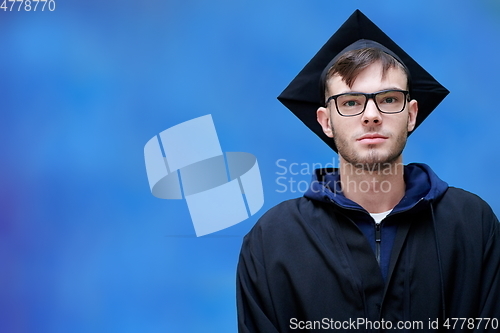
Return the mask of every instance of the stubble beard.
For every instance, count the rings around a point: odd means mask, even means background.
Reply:
[[[407,140],[407,131],[402,131],[396,135],[394,144],[386,153],[379,151],[382,149],[378,148],[373,145],[368,146],[368,152],[361,154],[352,147],[344,137],[337,135],[332,125],[333,138],[338,150],[338,154],[348,163],[352,165],[354,168],[368,171],[379,170],[384,170],[393,167],[401,155]]]

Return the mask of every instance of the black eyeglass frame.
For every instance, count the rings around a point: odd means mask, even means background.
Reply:
[[[394,114],[402,112],[405,109],[407,100],[409,101],[409,91],[405,90],[393,89],[384,90],[372,93],[350,92],[331,96],[326,100],[325,105],[327,105],[333,99],[335,102],[335,106],[337,111],[341,116],[348,117],[356,116],[362,114],[365,110],[369,99],[373,100],[379,112],[387,114]],[[338,107],[337,100],[338,97],[346,95],[352,95],[350,94],[360,95],[364,95],[366,99],[362,110],[358,113],[350,115],[345,115],[340,112]],[[382,111],[379,106],[375,98],[378,94],[390,92],[392,91],[404,93],[404,103],[402,109],[399,111]]]

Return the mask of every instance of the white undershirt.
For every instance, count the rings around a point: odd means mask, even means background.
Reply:
[[[380,224],[383,219],[392,211],[392,209],[385,212],[377,213],[370,213],[371,216],[374,220],[376,224]]]

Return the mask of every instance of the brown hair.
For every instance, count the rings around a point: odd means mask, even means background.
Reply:
[[[344,53],[339,58],[328,71],[325,80],[325,93],[328,93],[328,80],[337,73],[350,88],[359,74],[366,68],[374,63],[379,62],[382,64],[382,77],[383,79],[390,68],[401,68],[407,77],[407,86],[409,89],[410,83],[410,76],[407,68],[392,56],[378,48],[370,47],[355,50],[351,50]]]

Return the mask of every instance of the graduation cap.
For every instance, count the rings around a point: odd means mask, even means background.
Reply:
[[[440,84],[424,69],[360,11],[356,10],[300,72],[277,98],[284,105],[336,152],[338,152],[333,139],[326,136],[316,118],[316,112],[319,107],[324,106],[324,78],[327,71],[339,56],[347,51],[367,47],[376,47],[391,55],[410,71],[410,88],[411,98],[418,101],[419,109],[416,121],[415,130],[450,92]]]

